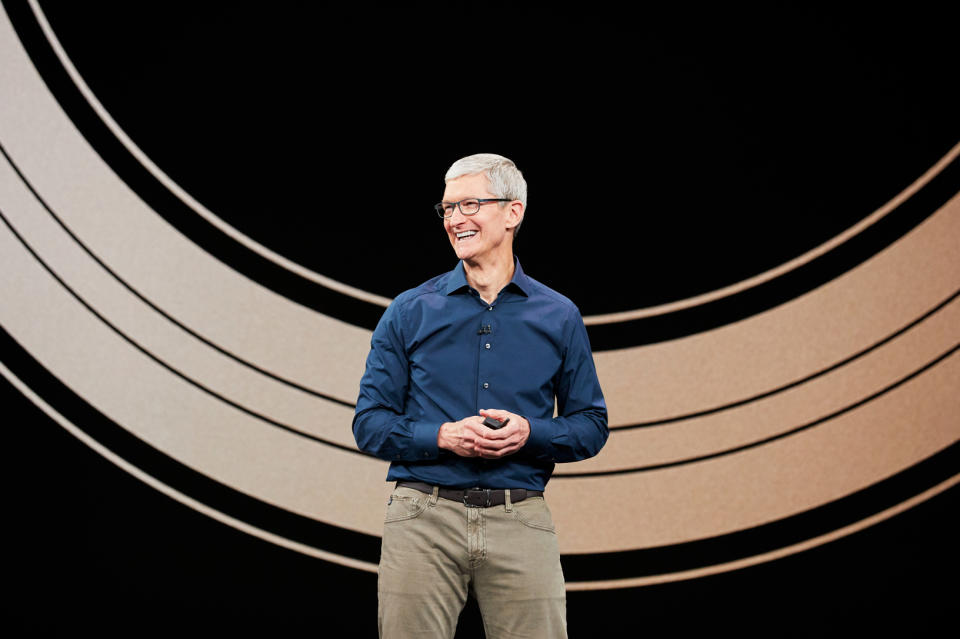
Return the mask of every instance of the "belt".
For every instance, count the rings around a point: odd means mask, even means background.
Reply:
[[[488,507],[505,504],[505,489],[486,489],[480,488],[458,489],[439,487],[439,497],[450,500],[460,502],[469,507]],[[530,497],[542,496],[544,492],[524,489],[509,489],[511,502],[515,503]],[[435,486],[422,482],[408,481],[397,481],[396,487],[408,487],[432,495]]]

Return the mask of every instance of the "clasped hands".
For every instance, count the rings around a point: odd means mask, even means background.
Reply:
[[[526,442],[530,433],[530,424],[524,417],[500,409],[482,409],[479,416],[470,416],[455,422],[447,422],[441,425],[438,435],[438,447],[451,451],[460,456],[467,457],[500,458],[517,452]],[[509,418],[509,422],[500,429],[492,429],[482,424],[484,417],[490,417],[502,421]]]

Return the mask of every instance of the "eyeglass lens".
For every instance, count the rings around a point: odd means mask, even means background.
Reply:
[[[458,203],[452,203],[444,202],[438,205],[437,208],[444,217],[451,217],[457,204],[459,204],[461,212],[465,215],[473,215],[479,211],[480,204],[477,199],[466,199],[468,200],[463,200]]]

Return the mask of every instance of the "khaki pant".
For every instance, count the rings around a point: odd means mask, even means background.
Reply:
[[[386,513],[378,579],[380,636],[388,639],[413,637],[452,638],[469,591],[478,600],[487,639],[543,637],[551,639],[566,637],[565,590],[556,535],[549,510],[542,497],[531,497],[519,502],[484,508],[467,507],[463,504],[424,493],[401,486],[393,491]]]

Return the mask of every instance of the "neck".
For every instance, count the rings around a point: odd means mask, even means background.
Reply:
[[[469,285],[477,290],[483,300],[489,304],[493,302],[501,290],[510,282],[513,277],[515,269],[514,258],[511,250],[507,255],[484,261],[463,261],[466,278]]]

